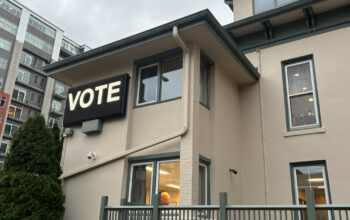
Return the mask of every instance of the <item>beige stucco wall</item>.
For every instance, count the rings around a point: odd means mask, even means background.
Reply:
[[[237,21],[248,17],[253,15],[253,0],[233,0],[234,8],[234,21]]]
[[[350,104],[348,100],[350,77],[349,73],[350,63],[348,59],[350,55],[350,45],[348,41],[350,34],[350,28],[345,28],[295,41],[266,49],[260,50],[261,70],[260,84],[262,93],[262,109],[263,143],[265,154],[266,163],[267,204],[292,203],[292,197],[289,162],[320,160],[326,160],[327,164],[332,202],[337,203],[348,203],[350,192],[349,186],[350,174],[346,171],[350,169],[350,163],[347,162],[350,151],[348,138],[350,134],[348,126],[350,122]],[[286,132],[286,124],[281,61],[300,57],[311,54],[314,58],[315,72],[318,90],[321,120],[325,133],[314,133],[295,136],[288,136],[294,132]],[[256,130],[252,133],[248,130],[243,129],[245,147],[256,141],[257,154],[261,154],[259,139],[262,134]],[[251,117],[256,117],[256,112],[251,109],[255,104],[242,104],[243,112],[247,112],[244,124],[253,128],[254,123],[259,127],[259,119],[255,122],[247,120]],[[260,176],[254,185],[251,178],[246,178],[245,187],[247,183],[261,195],[262,192],[260,188],[263,183]],[[250,60],[258,67],[258,53],[254,52],[247,55]],[[250,95],[252,103],[257,103],[259,97],[257,91]],[[247,172],[255,172],[258,164],[245,166]],[[254,201],[254,195],[247,194],[246,201]],[[242,92],[242,98],[251,92],[258,89],[253,87],[253,91]],[[245,157],[253,156],[252,152],[246,151]],[[310,132],[318,130],[307,130]]]

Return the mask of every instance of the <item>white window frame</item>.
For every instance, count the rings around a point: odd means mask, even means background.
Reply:
[[[25,70],[22,68],[18,68],[17,75],[17,80],[21,81],[21,82],[29,84],[31,73],[29,71]]]
[[[6,123],[5,124],[5,128],[6,126],[6,125],[10,125],[11,127],[10,131],[9,136],[13,136],[12,131],[13,133],[13,128],[14,126],[17,127],[17,131],[19,128],[19,126],[8,122]]]
[[[11,42],[5,39],[0,37],[0,48],[9,52],[11,50],[12,44]]]
[[[157,161],[156,170],[157,174],[156,172],[156,186],[155,189],[156,187],[155,191],[157,195],[158,194],[159,184],[159,172],[158,172],[160,169],[160,164],[163,163],[179,162],[180,164],[180,159],[175,159],[173,160],[165,160]]]
[[[8,62],[8,60],[6,58],[2,57],[0,57],[0,68],[4,70],[6,70]]]
[[[138,72],[138,76],[137,93],[137,97],[136,104],[137,106],[141,106],[153,103],[156,103],[158,101],[159,91],[159,76],[160,78],[159,71],[159,65],[161,65],[157,62],[158,63],[154,63],[140,67]],[[154,101],[150,101],[142,103],[139,103],[139,97],[141,81],[141,72],[142,70],[153,66],[157,66],[157,78],[158,76],[157,84],[156,97]]]
[[[303,61],[287,64],[284,67],[284,73],[287,99],[288,111],[289,129],[291,130],[295,130],[303,128],[307,128],[320,126],[320,121],[318,103],[317,92],[315,88],[315,77],[312,59],[308,59]],[[316,123],[314,124],[305,125],[297,126],[293,126],[292,121],[291,100],[292,97],[295,97],[303,95],[307,95],[308,94],[312,94],[314,102],[314,104]],[[288,67],[300,65],[305,63],[309,63],[310,67],[311,81],[312,87],[312,91],[303,92],[291,95],[289,93],[288,70],[287,72]]]
[[[152,203],[152,199],[153,191],[152,192],[153,184],[153,173],[155,170],[154,163],[152,162],[147,162],[143,163],[135,163],[131,164],[130,172],[129,189],[128,196],[128,200],[129,204],[131,201],[131,197],[132,183],[134,169],[132,169],[136,166],[148,165],[152,165],[151,181],[150,190],[150,199],[149,203],[151,204]]]
[[[2,141],[0,144],[4,143],[8,146],[6,146],[5,155],[4,153],[5,156],[9,153],[10,149],[10,143],[7,141]]]
[[[56,112],[61,112],[62,108],[62,103],[58,101],[53,99],[51,105],[51,109]],[[54,103],[58,103],[60,107],[60,109],[58,109],[55,107],[53,107],[58,105],[54,105]]]
[[[21,58],[21,63],[29,66],[32,65],[34,57],[32,57],[34,56],[24,51],[22,51]],[[28,62],[29,61],[31,62]]]
[[[27,91],[26,90],[21,88],[22,87],[15,86],[14,89],[15,91],[15,89],[18,90],[18,93],[23,92],[21,93],[25,93],[24,94],[22,102],[24,102],[26,98],[26,93]],[[16,98],[13,98],[19,101],[22,101]]]
[[[11,106],[10,104],[9,109],[12,107],[15,108],[14,115],[9,117],[18,118],[14,116],[16,115],[16,112],[17,109],[21,109],[20,115],[18,119],[20,119],[22,115],[23,111],[23,108],[21,107],[16,106],[12,105]]]

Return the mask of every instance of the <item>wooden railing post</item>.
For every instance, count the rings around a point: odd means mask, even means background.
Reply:
[[[227,193],[225,192],[220,192],[220,220],[227,220],[227,214],[226,210],[227,202]]]
[[[159,208],[158,208],[160,204],[160,196],[159,194],[155,194],[152,198],[153,213],[153,217],[152,220],[158,220],[159,218]]]
[[[105,208],[108,204],[108,196],[102,196],[101,200],[101,204],[100,211],[99,220],[106,220],[107,213],[105,209]]]
[[[307,208],[308,220],[316,220],[316,212],[315,207],[314,194],[312,190],[308,189],[307,191],[306,189],[306,198]]]

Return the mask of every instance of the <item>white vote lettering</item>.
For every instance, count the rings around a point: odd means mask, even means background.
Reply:
[[[81,91],[78,91],[78,92],[75,98],[73,98],[73,94],[71,93],[70,92],[68,96],[69,98],[69,103],[70,111],[74,111],[75,108],[78,102],[79,97],[81,93]]]
[[[115,81],[117,82],[110,83],[108,86],[108,93],[107,100],[108,104],[110,102],[118,101],[120,98],[120,96],[116,96],[112,97],[113,94],[119,93],[120,89],[118,88],[114,88],[112,87],[119,86],[121,83],[121,81]]]
[[[80,106],[81,108],[85,108],[89,107],[92,103],[94,99],[94,92],[91,88],[87,88],[89,89],[84,90],[81,95],[80,98]],[[89,99],[85,104],[84,100],[86,94],[89,94]]]
[[[95,87],[95,91],[98,91],[98,96],[97,105],[100,105],[102,103],[103,91],[105,89],[108,87],[107,84],[106,84],[99,86]]]

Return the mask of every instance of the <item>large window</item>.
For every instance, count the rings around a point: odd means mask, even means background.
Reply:
[[[62,103],[58,101],[54,100],[52,100],[52,104],[51,107],[52,111],[59,112],[62,110]]]
[[[52,54],[53,46],[53,45],[39,38],[28,32],[27,32],[25,37],[25,41],[43,51],[51,55]]]
[[[22,88],[18,86],[15,86],[14,90],[13,91],[12,98],[17,100],[20,101],[24,102],[26,94],[26,89]]]
[[[22,115],[23,108],[18,106],[10,105],[9,110],[9,111],[8,115],[12,117],[20,119],[21,117],[21,113]]]
[[[18,68],[17,76],[17,80],[18,80],[24,83],[29,84],[30,76],[30,72],[22,68]]]
[[[153,63],[144,65],[139,65],[138,72],[137,86],[137,90],[136,105],[142,105],[170,100],[181,97],[182,95],[182,57],[178,52],[175,56],[174,52],[169,55],[165,55],[161,58],[158,58],[155,63],[153,58]]]
[[[21,9],[15,5],[10,2],[6,0],[0,0],[0,7],[5,10],[11,14],[12,14],[19,18],[21,17]]]
[[[31,15],[29,21],[29,25],[30,25],[38,30],[52,38],[55,38],[56,33],[55,29],[54,29],[47,25],[43,22],[32,16]]]
[[[63,39],[62,42],[61,48],[63,48],[68,51],[74,55],[78,54],[79,52],[80,54],[80,49],[71,43]],[[65,58],[60,57],[59,60],[63,59]]]
[[[48,127],[51,128],[53,127],[55,123],[58,125],[59,120],[55,118],[51,118],[51,116],[48,121]]]
[[[329,204],[331,203],[330,199],[327,174],[325,163],[323,160],[319,162],[311,163],[299,163],[291,164],[292,170],[292,181],[294,198],[295,204],[299,204],[303,205],[306,204],[306,190],[312,190],[314,194],[315,204]]]
[[[0,48],[1,48],[7,51],[10,51],[11,47],[11,42],[9,42],[9,41],[2,38],[0,38]]]
[[[5,156],[9,151],[9,143],[5,141],[2,141],[0,147],[0,154],[1,156]]]
[[[0,68],[4,70],[6,70],[8,61],[6,58],[0,57]]]
[[[19,126],[11,123],[9,122],[5,124],[4,134],[8,135],[9,136],[13,136],[17,130],[18,130]]]
[[[209,101],[210,99],[209,94],[209,90],[210,82],[209,84],[210,66],[210,62],[208,58],[203,54],[201,55],[200,64],[200,103],[208,108],[210,103]]]
[[[65,97],[67,96],[64,85],[58,82],[56,82],[54,91],[55,93],[55,94]]]
[[[33,62],[34,58],[32,55],[24,51],[22,51],[20,62],[23,64],[30,66]]]
[[[5,18],[1,16],[0,17],[0,28],[14,35],[16,35],[17,31],[17,25],[16,25]]]
[[[298,0],[253,0],[254,2],[254,13],[256,14],[260,13],[276,8],[287,4]]]
[[[289,63],[284,65],[284,74],[285,88],[287,115],[287,120],[288,130],[301,129],[306,128],[319,127],[321,123],[320,120],[316,87],[315,78],[312,59]]]

